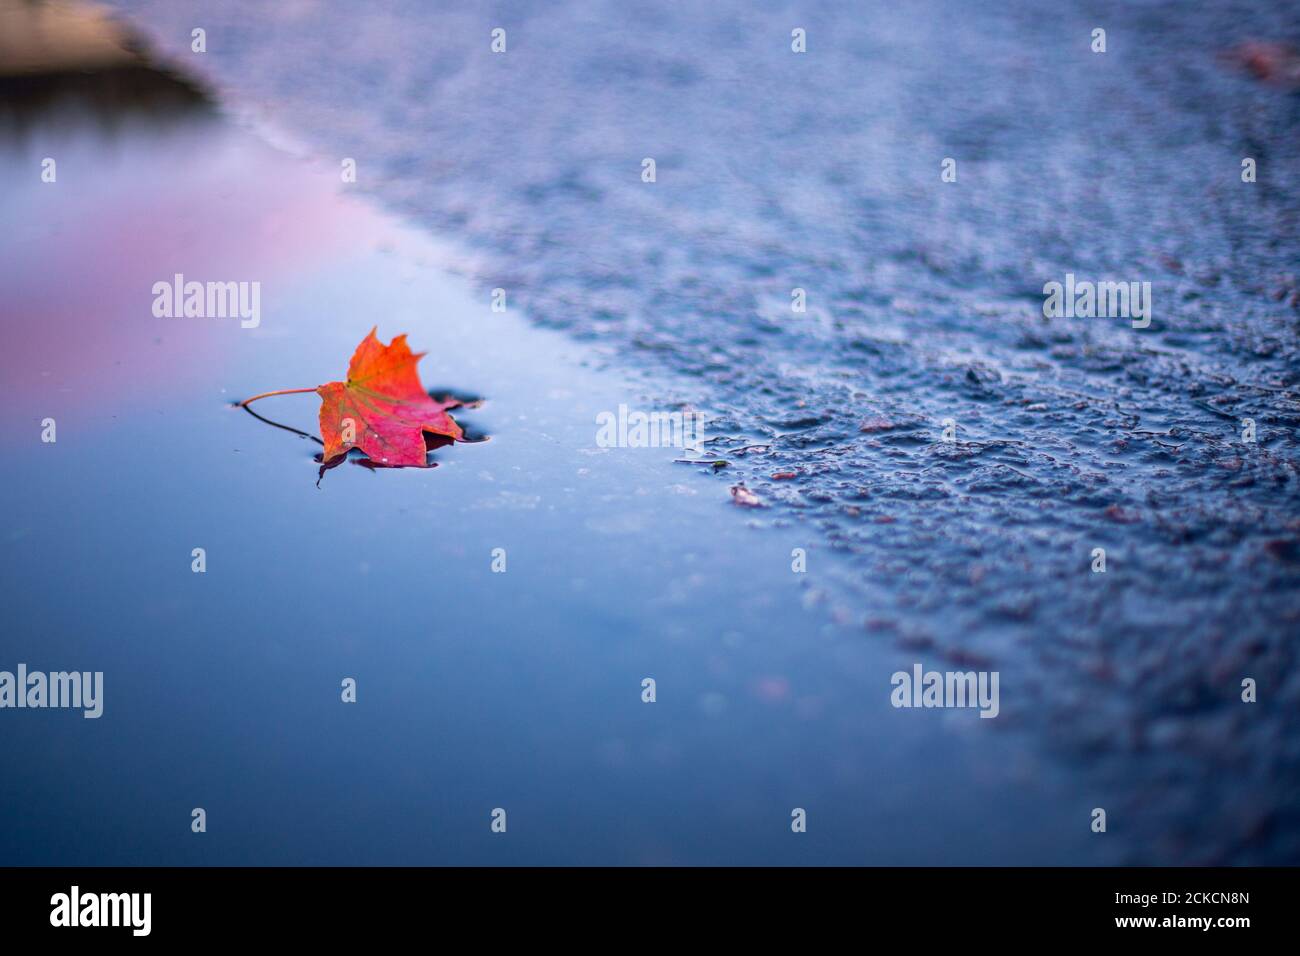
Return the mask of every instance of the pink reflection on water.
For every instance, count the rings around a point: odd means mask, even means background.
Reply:
[[[5,348],[0,351],[0,374],[9,389],[58,392],[62,408],[109,404],[116,408],[139,392],[151,394],[183,382],[197,369],[218,368],[253,337],[275,337],[282,328],[276,309],[299,286],[351,250],[374,245],[375,216],[338,191],[338,182],[224,122],[188,121],[165,131],[142,127],[107,140],[85,128],[36,129],[17,149],[0,154],[6,189],[3,199],[8,228],[0,243]],[[155,318],[153,284],[171,281],[178,272],[188,281],[260,282],[260,327],[244,329],[237,318]],[[44,184],[39,177],[41,156],[57,157],[58,181]]]

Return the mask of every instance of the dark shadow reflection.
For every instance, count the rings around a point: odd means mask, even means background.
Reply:
[[[316,483],[318,488],[326,472],[346,462],[374,471],[382,469],[410,467],[401,465],[393,465],[375,461],[355,448],[326,462],[322,453],[317,453],[312,457],[320,466]],[[232,402],[232,408],[241,408],[251,416],[268,425],[310,440],[323,447],[324,443],[317,435],[271,420],[253,410],[250,406]],[[488,441],[489,437],[485,432],[468,423],[459,414],[456,419],[465,437],[462,443],[474,443]],[[425,431],[424,436],[427,453],[455,444],[454,440],[446,436]],[[482,403],[482,398],[474,398],[467,401],[463,408],[478,408]],[[427,455],[425,468],[436,468],[438,463]],[[443,400],[451,395],[449,391],[440,397],[429,393],[437,400]]]
[[[113,135],[126,121],[171,125],[181,119],[216,116],[214,97],[198,81],[154,60],[142,38],[97,8],[83,4],[50,4],[28,0],[0,0],[0,140],[23,141],[37,125],[64,123],[70,125],[95,124],[105,135]]]

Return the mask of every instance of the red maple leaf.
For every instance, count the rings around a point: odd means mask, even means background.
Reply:
[[[331,382],[312,389],[292,389],[260,394],[240,403],[244,408],[253,401],[271,395],[316,391],[322,400],[319,416],[324,462],[331,461],[356,446],[377,465],[427,467],[425,432],[463,441],[463,430],[446,412],[463,403],[452,397],[442,403],[432,398],[422,387],[415,364],[426,353],[412,353],[403,333],[384,346],[373,329],[355,350],[349,366],[346,382]]]

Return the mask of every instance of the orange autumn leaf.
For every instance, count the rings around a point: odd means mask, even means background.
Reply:
[[[329,461],[345,453],[354,446],[380,465],[426,467],[425,431],[463,441],[461,428],[446,412],[462,403],[454,398],[439,403],[424,390],[415,366],[424,353],[411,353],[405,334],[394,337],[389,345],[381,344],[374,328],[356,349],[349,365],[346,382],[330,382],[315,389],[322,399],[319,420],[324,447],[323,461]]]

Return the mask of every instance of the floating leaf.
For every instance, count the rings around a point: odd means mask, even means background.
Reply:
[[[272,395],[314,391],[322,398],[319,418],[324,462],[332,462],[354,447],[365,453],[375,465],[427,467],[426,433],[450,440],[465,440],[462,430],[446,411],[464,404],[459,399],[435,400],[424,390],[415,366],[425,353],[411,353],[405,334],[396,336],[387,346],[379,342],[374,328],[355,350],[348,368],[347,380],[331,382],[312,389],[291,389],[257,395],[240,403],[245,408],[253,401]]]
[[[422,386],[415,366],[424,353],[411,353],[404,334],[396,336],[388,346],[379,343],[374,328],[356,349],[349,365],[347,382],[331,382],[316,388],[322,399],[319,417],[325,460],[331,460],[355,446],[376,462],[390,465],[425,467],[426,461],[425,431],[457,440],[464,438],[461,428],[445,411],[462,404],[454,398],[442,404],[429,396]]]

